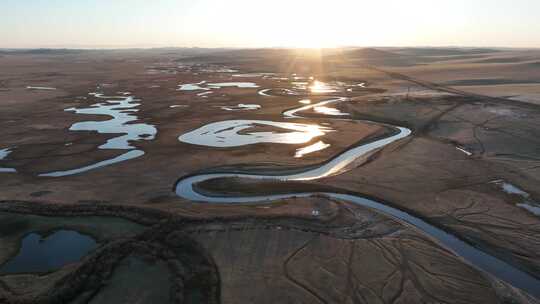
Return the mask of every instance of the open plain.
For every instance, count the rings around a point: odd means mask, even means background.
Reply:
[[[540,303],[540,50],[519,49],[457,48],[353,48],[310,50],[291,49],[168,49],[140,50],[56,50],[0,51],[0,303]],[[86,250],[69,250],[75,241]],[[65,260],[58,260],[57,252],[69,252]]]

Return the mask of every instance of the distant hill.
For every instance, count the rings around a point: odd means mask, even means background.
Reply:
[[[8,55],[10,54],[25,55],[23,54],[34,55],[56,55],[73,54],[77,54],[88,51],[89,50],[75,49],[57,49],[41,48],[39,49],[0,49],[0,54]]]
[[[484,54],[491,53],[500,52],[500,50],[489,48],[420,48],[413,47],[409,48],[402,48],[392,49],[392,51],[403,55],[420,56],[448,56],[465,55]]]
[[[527,58],[519,57],[500,57],[496,58],[489,58],[481,60],[474,61],[473,63],[517,63],[525,61],[527,61]]]
[[[345,52],[345,55],[350,58],[362,58],[379,59],[383,58],[384,59],[390,59],[403,58],[403,56],[399,54],[393,53],[389,51],[382,50],[374,48],[363,48],[361,49],[356,49]]]
[[[89,53],[129,53],[131,54],[136,53],[153,55],[154,54],[160,54],[158,55],[168,54],[182,56],[197,56],[199,55],[223,52],[227,50],[223,48],[198,48],[166,47],[161,48],[118,48],[102,49],[98,48],[94,49],[78,49],[56,48],[19,49],[0,49],[0,55],[56,55],[80,54]]]
[[[196,60],[210,60],[218,58],[220,59],[227,58],[243,59],[273,57],[282,56],[290,53],[290,50],[286,49],[260,48],[258,49],[223,49],[207,54],[201,54],[198,56],[194,56],[189,59]]]
[[[374,48],[363,48],[361,49],[357,49],[346,51],[341,55],[347,60],[352,60],[361,61],[366,64],[382,66],[409,66],[418,64],[414,57],[409,56],[388,51]]]

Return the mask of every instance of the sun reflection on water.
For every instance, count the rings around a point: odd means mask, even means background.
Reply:
[[[336,92],[336,89],[333,87],[324,82],[318,80],[314,80],[309,87],[308,87],[312,94],[313,93],[320,93],[318,94],[325,93],[331,93]]]
[[[259,120],[229,120],[208,124],[185,134],[179,137],[179,140],[185,143],[199,145],[217,147],[236,147],[246,145],[262,143],[301,144],[307,143],[315,139],[335,130],[328,127],[315,124],[309,124],[267,121]]]
[[[308,154],[315,152],[320,151],[329,147],[330,147],[330,144],[325,143],[322,141],[318,141],[317,143],[301,148],[297,149],[296,151],[295,158],[300,158]]]

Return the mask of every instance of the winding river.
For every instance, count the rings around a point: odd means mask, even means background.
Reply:
[[[207,194],[197,191],[196,184],[203,182],[220,178],[238,178],[260,180],[271,180],[284,182],[291,181],[302,181],[315,180],[343,173],[352,162],[366,160],[373,153],[388,145],[411,136],[412,131],[405,127],[380,124],[395,130],[391,134],[384,138],[352,147],[329,160],[313,167],[309,167],[300,172],[296,171],[286,174],[242,173],[227,172],[215,173],[203,173],[185,176],[178,181],[175,188],[176,194],[181,197],[192,201],[221,204],[250,203],[259,203],[297,197],[308,197],[316,195],[321,195],[365,207],[394,219],[408,226],[417,228],[437,241],[473,267],[526,292],[535,297],[540,298],[540,280],[504,261],[483,251],[464,241],[457,236],[422,219],[387,203],[352,194],[324,192],[303,192],[269,195],[241,196],[231,196],[217,193]],[[302,106],[282,113],[287,118],[300,118],[300,112],[311,110],[334,103],[347,101],[347,98],[333,98],[318,103]],[[268,89],[260,91],[260,95],[271,96]]]
[[[111,118],[107,120],[95,121],[84,121],[75,123],[70,127],[69,131],[90,131],[97,132],[101,134],[113,134],[117,135],[98,147],[98,149],[128,151],[118,156],[74,169],[50,172],[39,174],[39,176],[46,177],[62,177],[81,173],[140,157],[145,154],[145,152],[132,146],[132,142],[144,140],[153,140],[157,134],[157,130],[155,126],[144,122],[134,123],[140,118],[135,114],[139,111],[137,107],[141,104],[130,94],[126,92],[121,96],[107,96],[101,93],[90,93],[90,95],[106,102],[100,102],[84,108],[69,108],[64,110],[78,114],[91,115],[103,115]]]

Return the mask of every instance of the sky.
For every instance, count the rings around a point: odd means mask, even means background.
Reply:
[[[324,47],[350,46],[488,46],[511,47],[540,47],[540,0],[330,0],[268,0],[94,0],[0,0],[0,48],[26,48],[49,47],[88,48],[161,47]]]

